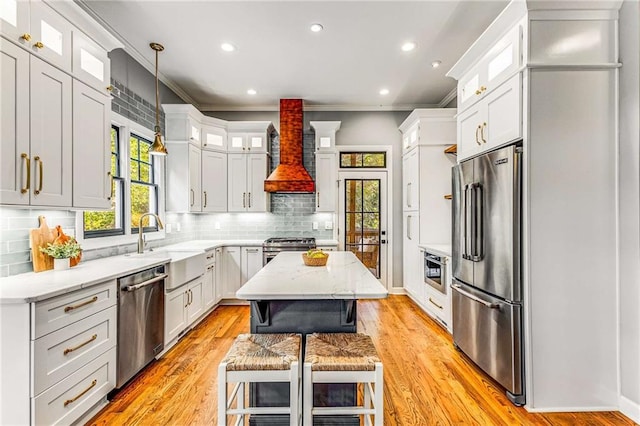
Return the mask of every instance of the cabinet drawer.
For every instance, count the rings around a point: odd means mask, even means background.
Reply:
[[[50,299],[40,302],[35,303],[34,312],[34,320],[32,323],[32,339],[38,338],[72,323],[80,320],[116,304],[117,300],[116,289],[116,280],[111,280],[103,283]]]
[[[37,395],[86,364],[91,360],[116,345],[116,307],[114,306],[40,338],[34,341],[34,387],[32,395]]]
[[[32,400],[34,416],[33,423],[37,425],[71,424],[83,415],[111,390],[115,388],[116,368],[116,348],[114,347],[55,385],[50,388]]]
[[[446,326],[444,327],[449,327],[449,311],[450,309],[448,296],[439,292],[431,287],[426,287],[424,303],[429,313],[431,313],[438,320]]]

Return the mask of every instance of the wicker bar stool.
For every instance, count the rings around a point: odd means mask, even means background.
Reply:
[[[301,371],[299,363],[301,357],[302,339],[300,334],[242,334],[237,337],[232,346],[218,367],[218,426],[227,425],[227,416],[237,416],[235,425],[244,424],[245,416],[253,414],[290,414],[290,426],[299,426],[301,419]],[[253,382],[290,382],[290,402],[288,407],[247,407],[245,403],[245,383]],[[236,383],[230,395],[227,388],[227,383]],[[233,404],[236,400],[235,409]]]
[[[370,336],[359,333],[314,333],[306,336],[306,345],[303,372],[303,425],[312,425],[313,415],[355,415],[364,416],[365,425],[383,426],[383,365],[378,356]],[[364,400],[362,406],[346,407],[313,407],[313,383],[364,383]],[[371,415],[374,419],[372,423]]]

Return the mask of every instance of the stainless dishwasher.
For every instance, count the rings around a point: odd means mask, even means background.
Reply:
[[[167,276],[164,264],[156,267],[144,270],[118,279],[118,319],[117,330],[118,334],[117,359],[117,380],[116,387],[120,388],[153,359],[164,347],[164,287]]]

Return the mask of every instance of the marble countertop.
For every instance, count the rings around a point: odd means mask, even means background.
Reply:
[[[323,267],[305,266],[300,252],[281,252],[236,292],[236,297],[240,299],[253,300],[295,300],[318,299],[368,299],[385,298],[388,292],[363,264],[356,257],[351,251],[336,251],[330,253],[327,265]]]
[[[452,257],[452,246],[449,244],[431,244],[427,243],[425,244],[417,244],[420,248],[424,249],[430,253],[438,255]]]

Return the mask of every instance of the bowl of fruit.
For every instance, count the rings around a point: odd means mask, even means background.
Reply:
[[[305,266],[325,266],[327,262],[329,255],[320,249],[311,249],[302,254],[303,259]]]

